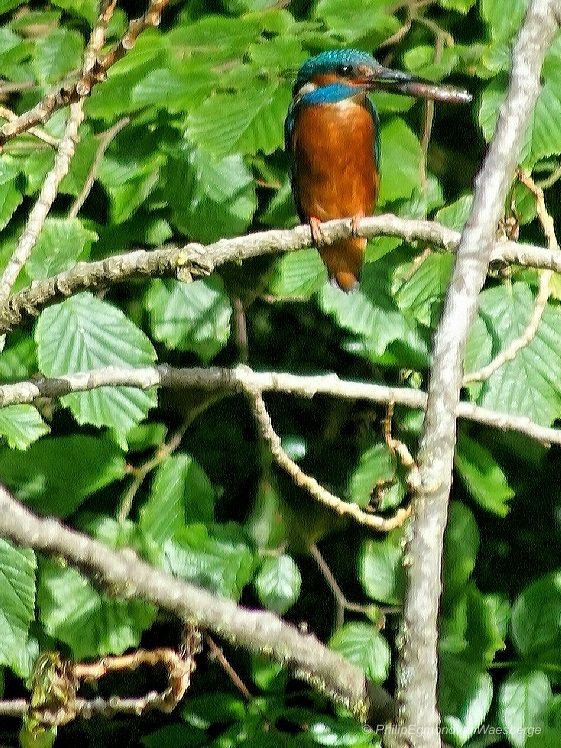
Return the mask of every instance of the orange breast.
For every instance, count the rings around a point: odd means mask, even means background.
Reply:
[[[293,176],[295,193],[301,218],[306,221],[313,217],[323,221],[341,217],[362,217],[373,213],[378,192],[379,178],[374,159],[374,122],[368,110],[354,101],[348,99],[338,104],[329,104],[303,108],[296,121],[293,135],[294,163]],[[348,291],[356,286],[366,244],[366,240],[362,238],[350,238],[320,248],[320,253],[331,277],[343,289]]]
[[[295,124],[293,139],[294,159],[294,185],[302,218],[316,217],[322,221],[340,217],[370,215],[374,208],[379,180],[374,161],[374,123],[370,114],[363,106],[348,99],[338,104],[329,104],[302,108]]]

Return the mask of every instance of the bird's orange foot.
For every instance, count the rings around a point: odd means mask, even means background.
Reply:
[[[353,237],[359,237],[360,224],[363,216],[359,215],[354,215],[351,220],[351,233]]]
[[[326,239],[324,234],[321,228],[321,220],[313,216],[309,218],[309,223],[313,242],[316,247],[320,247],[326,244]]]

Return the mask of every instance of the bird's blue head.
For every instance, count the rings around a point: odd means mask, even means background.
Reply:
[[[369,53],[354,49],[338,49],[325,51],[307,60],[300,68],[293,89],[294,97],[305,87],[310,86],[309,90],[318,89],[335,84],[344,87],[348,96],[358,91],[383,90],[401,94],[455,103],[468,103],[472,97],[468,92],[421,79],[404,72],[384,67]]]
[[[371,76],[374,70],[381,67],[374,57],[366,52],[354,49],[338,49],[325,51],[307,60],[300,68],[293,89],[294,95],[305,85],[311,83],[319,86],[334,83],[357,83]]]

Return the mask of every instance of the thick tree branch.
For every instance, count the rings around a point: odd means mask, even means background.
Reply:
[[[280,372],[256,372],[245,366],[230,368],[175,368],[164,364],[155,367],[131,368],[108,367],[86,372],[0,385],[0,407],[15,404],[32,403],[35,399],[43,397],[59,397],[74,392],[81,392],[107,386],[129,386],[145,389],[158,386],[170,388],[197,388],[215,392],[233,393],[255,388],[261,392],[280,392],[308,398],[318,395],[325,395],[352,400],[364,400],[382,404],[391,402],[405,407],[425,409],[427,397],[424,391],[341,379],[335,374],[304,376]],[[514,431],[545,444],[561,444],[561,430],[546,427],[536,424],[526,417],[499,413],[468,402],[459,402],[457,409],[458,417],[505,431]]]
[[[243,260],[263,255],[299,250],[311,246],[311,234],[308,226],[301,226],[288,230],[274,230],[221,240],[207,246],[191,243],[180,248],[174,247],[157,249],[152,251],[140,250],[113,256],[97,262],[79,263],[70,270],[37,282],[9,298],[6,303],[0,305],[0,334],[10,331],[30,318],[38,315],[43,308],[84,290],[97,290],[138,277],[178,277],[182,279],[207,275],[226,262]],[[400,237],[407,241],[419,241],[453,251],[459,243],[460,233],[432,221],[405,219],[389,214],[363,219],[358,233],[367,237],[387,235]],[[499,240],[494,246],[491,259],[498,262],[550,269],[561,272],[561,252],[553,252],[540,247]],[[351,236],[351,219],[339,219],[322,224],[322,231],[327,243]]]
[[[369,689],[362,671],[322,644],[312,634],[305,634],[269,612],[244,608],[227,599],[214,596],[209,592],[157,570],[143,561],[130,549],[116,551],[85,535],[68,529],[55,519],[38,517],[17,503],[4,487],[0,486],[0,535],[22,546],[62,557],[112,593],[122,598],[141,598],[175,615],[187,624],[209,630],[239,646],[255,653],[266,654],[287,666],[295,676],[308,682],[334,700],[345,705],[361,718],[366,718],[370,708],[370,697],[377,708],[383,708],[386,698],[380,689]]]
[[[434,748],[441,745],[437,704],[437,620],[441,583],[441,555],[451,481],[456,433],[456,417],[462,378],[462,369],[466,340],[476,312],[478,295],[484,283],[492,251],[496,229],[517,162],[529,118],[540,90],[540,72],[545,53],[558,27],[554,10],[560,11],[561,3],[557,0],[533,0],[513,52],[513,65],[507,98],[501,110],[496,132],[476,184],[473,207],[457,251],[456,261],[441,320],[435,339],[426,415],[418,458],[422,484],[415,496],[412,520],[408,526],[406,552],[408,585],[403,619],[402,646],[398,661],[398,719],[395,731],[387,735],[387,744],[420,748]]]

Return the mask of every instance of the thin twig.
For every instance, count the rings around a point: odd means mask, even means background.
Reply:
[[[60,142],[59,139],[51,135],[40,127],[33,127],[29,129],[29,133],[53,148],[58,148]],[[10,121],[17,119],[17,115],[10,109],[4,106],[0,106],[0,116]]]
[[[403,524],[410,514],[410,508],[399,508],[393,516],[386,518],[363,511],[357,504],[344,501],[327,490],[314,478],[304,473],[301,469],[290,457],[284,449],[280,438],[275,432],[261,393],[257,388],[246,388],[262,437],[269,446],[273,457],[279,466],[288,473],[297,486],[306,490],[319,502],[329,507],[341,516],[350,516],[358,523],[381,532],[388,532]]]
[[[463,379],[463,384],[484,381],[507,362],[514,360],[518,352],[529,345],[535,336],[550,296],[550,284],[553,274],[553,270],[542,270],[539,277],[539,286],[533,310],[528,323],[522,334],[514,340],[487,365],[476,371],[466,374]],[[519,171],[518,179],[535,195],[537,213],[545,234],[548,244],[548,248],[552,251],[559,252],[559,247],[555,232],[554,222],[545,205],[543,189],[536,184],[529,174]]]
[[[245,699],[249,701],[252,697],[251,693],[241,678],[226,657],[221,647],[219,647],[209,635],[205,635],[205,640],[210,650],[210,658],[216,660]]]
[[[129,514],[135,497],[147,476],[179,447],[185,433],[192,421],[192,417],[188,417],[167,441],[158,448],[153,456],[137,468],[132,468],[133,479],[129,487],[121,499],[117,513],[117,519],[121,524],[125,521]]]
[[[111,128],[100,134],[99,143],[96,153],[85,182],[79,194],[75,199],[68,213],[69,218],[76,217],[88,196],[95,182],[96,176],[105,153],[111,142],[116,136],[130,121],[130,117],[123,117],[114,124]]]
[[[78,141],[78,130],[84,116],[83,109],[83,101],[72,104],[64,134],[60,142],[53,167],[45,179],[39,195],[16,247],[0,279],[0,305],[6,303],[11,289],[17,278],[21,269],[27,260],[35,244],[57,194],[59,184],[67,172]]]

